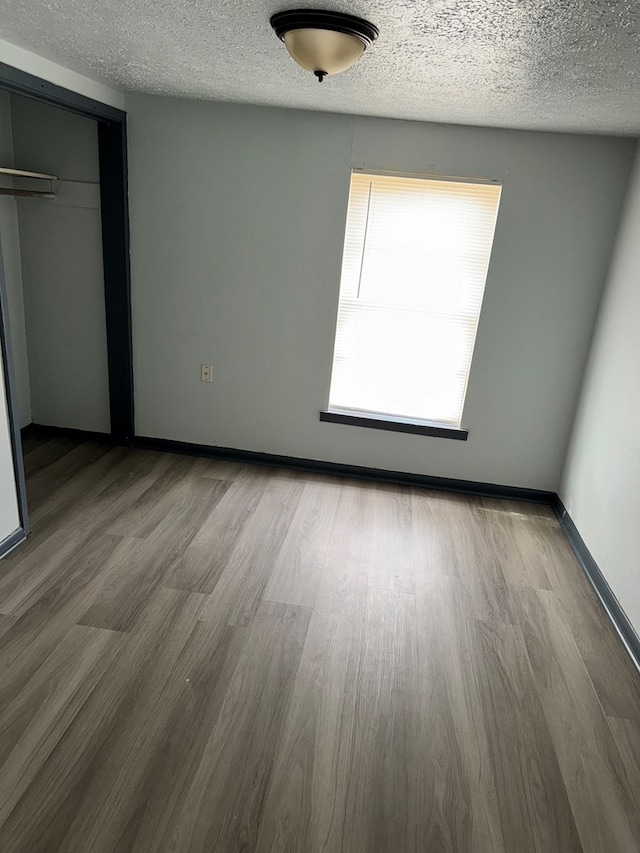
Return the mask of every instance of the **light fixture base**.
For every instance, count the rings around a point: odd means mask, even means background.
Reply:
[[[295,9],[274,14],[270,20],[270,24],[279,38],[284,41],[284,35],[291,30],[306,29],[316,29],[331,30],[353,36],[361,40],[367,49],[378,38],[379,32],[377,27],[364,19],[347,14],[333,11],[305,9]]]

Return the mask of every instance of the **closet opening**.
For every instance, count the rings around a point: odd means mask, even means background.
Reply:
[[[2,347],[1,395],[7,431],[0,430],[0,466],[4,480],[0,505],[0,557],[28,535],[29,525],[22,442],[41,427],[98,434],[116,444],[129,445],[134,434],[133,385],[125,113],[0,63],[0,335]],[[15,496],[9,487],[15,480]]]

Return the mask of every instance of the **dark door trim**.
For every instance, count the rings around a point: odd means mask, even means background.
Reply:
[[[25,538],[30,533],[27,507],[26,484],[24,470],[17,401],[15,394],[13,359],[9,323],[8,307],[1,240],[0,243],[0,350],[2,354],[4,384],[10,437],[20,526],[6,538],[0,542],[0,558]]]
[[[134,413],[133,362],[129,236],[127,141],[126,116],[119,121],[98,122],[98,131],[102,235],[110,409],[111,439],[122,444],[131,444],[135,433]]]
[[[134,435],[133,361],[132,338],[127,161],[127,136],[125,112],[49,82],[0,62],[0,89],[35,99],[98,121],[98,132],[103,258],[110,407],[111,439],[119,444],[130,444]]]

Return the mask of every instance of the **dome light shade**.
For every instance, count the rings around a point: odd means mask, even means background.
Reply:
[[[291,57],[303,68],[313,73],[322,69],[327,75],[339,73],[348,69],[360,58],[365,48],[364,43],[354,36],[329,30],[315,29],[299,29],[288,31],[284,36],[283,41]]]
[[[378,29],[369,22],[356,17],[336,12],[303,9],[283,12],[273,15],[270,22],[276,34],[284,43],[291,57],[303,68],[315,74],[320,82],[328,75],[337,74],[351,67],[378,36]]]

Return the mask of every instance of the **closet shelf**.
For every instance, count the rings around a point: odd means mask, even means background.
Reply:
[[[23,178],[50,181],[50,191],[41,191],[37,190],[8,187],[0,187],[0,195],[7,195],[37,198],[55,198],[55,194],[53,191],[53,182],[58,180],[57,176],[49,174],[6,167],[0,167],[0,175],[5,175],[12,178]]]
[[[25,177],[37,179],[58,180],[57,176],[49,174],[42,173],[5,167],[0,167],[0,174],[6,174],[15,177]]]

